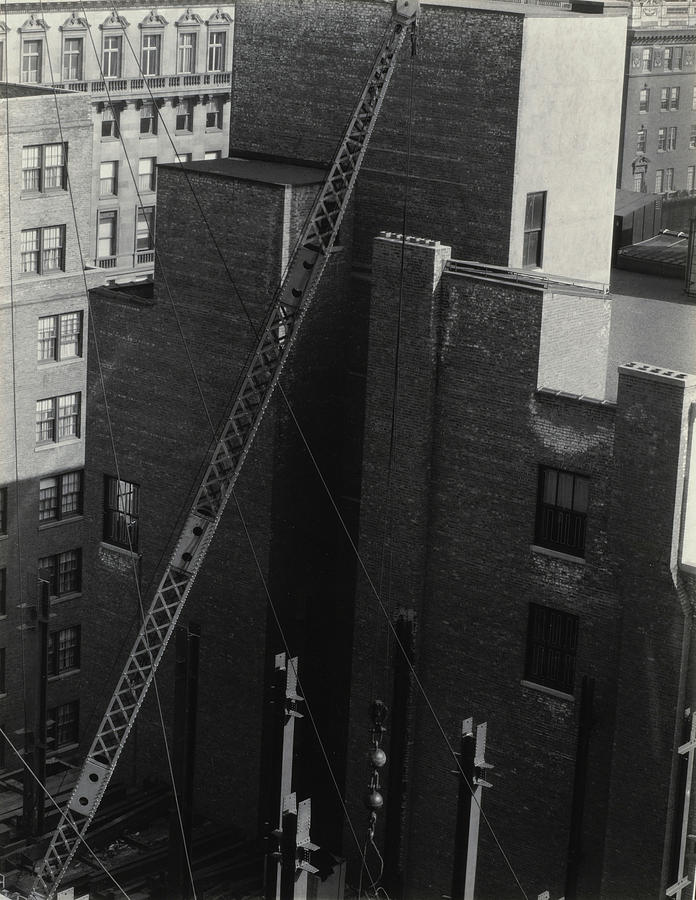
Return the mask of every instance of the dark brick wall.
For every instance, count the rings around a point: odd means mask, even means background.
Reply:
[[[406,221],[406,232],[446,240],[459,258],[474,258],[505,265],[508,257],[509,220],[515,148],[523,17],[515,14],[428,6],[421,10],[417,56],[411,60],[409,39],[402,50],[359,180],[356,197],[356,261],[369,261],[372,238],[382,229],[403,231],[406,171],[410,172]],[[362,89],[389,16],[387,4],[370,1],[350,5],[331,0],[275,0],[265,4],[244,0],[236,5],[236,48],[230,144],[233,150],[276,154],[296,159],[329,160]],[[412,102],[409,155],[409,98]]]
[[[684,614],[674,589],[670,565],[674,520],[674,504],[683,474],[685,443],[680,441],[696,391],[673,378],[654,379],[620,368],[617,404],[617,428],[615,450],[616,489],[612,503],[611,538],[614,549],[623,611],[615,737],[612,760],[611,803],[607,832],[607,861],[602,885],[604,897],[617,898],[628,896],[654,897],[677,879],[666,863],[671,847],[665,845],[665,831],[679,813],[668,807],[675,799],[670,788],[670,775],[676,762],[673,745],[683,740],[680,727],[685,708],[693,704],[693,684],[680,702],[681,668],[688,664],[688,655],[683,658]],[[626,857],[626,834],[632,840],[631,864]],[[694,656],[687,642],[685,652]]]
[[[577,896],[598,896],[605,866],[604,835],[609,815],[607,869],[620,897],[655,895],[659,882],[669,786],[682,616],[667,570],[639,592],[647,599],[628,613],[633,581],[626,580],[626,548],[637,554],[670,543],[682,407],[660,424],[658,414],[669,398],[644,401],[638,390],[630,405],[625,392],[617,407],[535,392],[543,294],[449,275],[435,292],[414,275],[419,266],[434,266],[435,248],[408,245],[405,303],[408,340],[400,345],[399,378],[405,393],[391,478],[392,542],[388,541],[385,509],[398,304],[396,289],[401,264],[399,243],[377,242],[368,370],[360,549],[375,585],[382,578],[383,601],[414,609],[419,625],[417,669],[440,722],[455,747],[463,717],[488,722],[488,752],[493,788],[484,792],[484,809],[524,889],[531,895],[548,889],[552,896],[565,893],[582,675],[596,679]],[[457,807],[454,765],[427,704],[418,697],[411,741],[413,761],[407,784],[406,897],[421,898],[450,892]],[[399,652],[387,638],[384,617],[363,578],[357,596],[347,798],[355,823],[365,821],[360,804],[369,775],[365,759],[369,698],[389,694],[389,655]],[[538,465],[549,465],[588,475],[591,481],[585,560],[575,561],[533,549]],[[580,620],[574,696],[565,698],[523,683],[529,601],[577,614]],[[482,823],[476,896],[495,898],[518,897],[519,891],[486,825]],[[635,845],[645,879],[635,877],[632,824],[644,802],[642,783],[653,766],[661,768],[650,788],[654,821]],[[650,704],[656,686],[660,693],[656,714],[660,736],[655,748],[639,753],[643,729],[635,703]],[[627,643],[634,649],[633,660],[649,658],[636,680],[624,659]],[[634,508],[628,497],[634,477],[646,486]],[[653,435],[647,462],[642,459],[643,428]],[[668,654],[649,652],[655,631]],[[648,599],[666,613],[657,624]],[[636,523],[620,541],[619,531],[628,519]],[[617,678],[622,692],[638,689],[617,704]],[[623,804],[632,791],[636,808],[631,814]],[[389,569],[381,570],[382,548],[388,548]],[[641,422],[638,429],[628,425],[627,409]],[[353,855],[351,838],[346,837],[346,853]],[[630,773],[623,768],[632,751]]]

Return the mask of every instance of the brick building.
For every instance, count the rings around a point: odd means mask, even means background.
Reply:
[[[692,4],[662,1],[655,3],[632,3],[629,21],[623,137],[619,171],[619,187],[630,190],[662,193],[672,198],[696,191],[696,95],[694,86],[696,73],[696,41],[694,34],[696,10]]]
[[[156,9],[131,0],[119,6],[118,16],[110,3],[89,2],[76,13],[68,2],[6,3],[6,14],[0,27],[0,76],[12,82],[54,85],[89,96],[94,124],[92,156],[94,167],[82,176],[89,179],[92,198],[90,227],[84,253],[107,271],[110,283],[151,280],[154,267],[154,248],[157,163],[227,156],[234,21],[234,9],[209,4],[165,2]]]
[[[195,778],[197,809],[253,833],[274,824],[271,691],[274,655],[284,648],[275,615],[294,654],[322,746],[307,719],[296,746],[296,790],[313,799],[314,840],[351,858],[351,881],[364,836],[371,701],[380,696],[394,709],[387,736],[386,804],[376,831],[390,895],[417,898],[451,894],[456,837],[457,785],[443,742],[391,637],[305,447],[305,439],[451,742],[467,716],[489,721],[493,787],[483,802],[512,868],[529,895],[652,897],[671,882],[673,835],[680,831],[678,758],[689,675],[689,572],[678,567],[689,405],[695,400],[694,313],[680,302],[607,293],[626,21],[544,8],[443,1],[423,4],[416,58],[401,60],[364,166],[355,202],[283,380],[293,413],[275,396],[228,511],[186,607],[185,619],[201,626],[201,668]],[[231,113],[233,159],[159,168],[159,263],[151,302],[96,291],[92,316],[110,415],[107,423],[95,353],[90,354],[86,505],[92,621],[84,626],[84,664],[97,711],[110,693],[117,653],[139,622],[139,591],[146,597],[191,496],[213,424],[219,420],[323,169],[359,90],[387,15],[383,3],[284,0],[264,5],[244,0],[236,5],[237,54]],[[120,777],[162,774],[162,737],[154,698],[148,698]],[[488,832],[482,829],[478,887],[481,898],[516,897],[517,887]],[[166,665],[159,679],[166,724],[171,728],[172,692]],[[399,239],[374,234],[403,226],[441,242]],[[652,814],[638,834],[632,829],[641,797]],[[544,634],[562,634],[554,667]],[[606,62],[599,73],[582,49],[591,44]],[[658,338],[678,330],[685,340],[675,349]],[[336,786],[346,801],[355,839],[344,821]],[[210,226],[215,239],[190,244]],[[112,501],[118,482],[128,508]],[[641,327],[647,310],[660,328]],[[390,417],[397,412],[392,448]]]
[[[25,85],[5,85],[7,99],[0,110],[0,128],[5,136],[2,148],[0,250],[0,310],[5,349],[2,366],[3,401],[0,406],[2,531],[0,538],[1,587],[0,721],[12,739],[23,745],[22,729],[33,726],[37,649],[30,607],[37,606],[37,575],[49,580],[52,603],[48,696],[49,717],[53,722],[49,755],[58,756],[78,745],[80,678],[80,637],[84,583],[82,573],[86,368],[87,290],[103,282],[103,272],[83,266],[80,246],[87,243],[91,199],[89,185],[79,175],[92,167],[92,122],[88,101],[82,96]],[[2,769],[19,770],[21,765],[3,741]]]

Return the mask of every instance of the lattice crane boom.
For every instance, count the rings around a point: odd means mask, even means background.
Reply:
[[[264,323],[254,353],[244,373],[230,413],[215,446],[175,548],[144,619],[87,756],[79,778],[37,872],[29,900],[52,900],[97,810],[206,554],[279,378],[283,366],[324,271],[396,63],[396,59],[409,27],[414,28],[420,0],[396,0],[390,22],[370,73],[325,180],[319,192]]]

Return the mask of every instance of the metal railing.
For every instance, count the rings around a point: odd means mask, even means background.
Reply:
[[[601,282],[542,273],[538,273],[523,269],[517,269],[480,263],[475,261],[461,260],[449,260],[445,265],[444,271],[451,274],[470,275],[489,278],[493,280],[509,282],[548,290],[552,290],[556,288],[576,292],[590,292],[606,294],[609,292],[609,284]]]

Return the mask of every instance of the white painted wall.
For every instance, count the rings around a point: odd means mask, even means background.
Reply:
[[[589,16],[568,18],[567,14],[561,18],[527,16],[524,27],[516,158],[511,221],[509,266],[521,268],[522,260],[526,194],[547,190],[546,218],[542,270],[550,274],[608,283],[609,279],[617,166],[620,136],[622,91],[627,19],[620,17]]]

